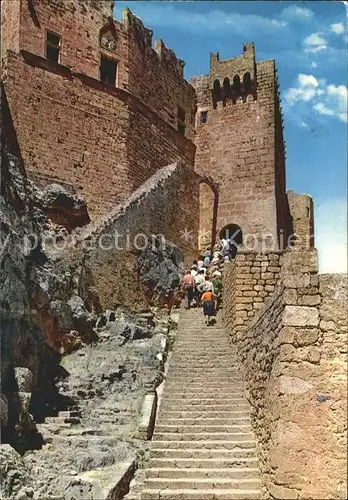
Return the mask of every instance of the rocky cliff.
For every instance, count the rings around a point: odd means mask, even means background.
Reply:
[[[95,498],[100,492],[91,472],[105,470],[104,484],[112,484],[116,468],[125,460],[135,463],[146,450],[146,444],[136,437],[137,420],[145,394],[152,391],[161,382],[168,329],[168,312],[153,314],[148,307],[136,314],[121,308],[111,311],[102,311],[83,250],[65,244],[73,230],[89,223],[88,209],[84,201],[62,186],[54,184],[40,190],[27,178],[5,96],[2,91],[2,159],[0,208],[1,240],[0,312],[1,318],[1,425],[2,435],[0,476],[3,498],[59,497],[64,498]],[[149,289],[154,288],[156,296],[171,293],[180,279],[172,250],[147,250],[138,256],[139,275]]]

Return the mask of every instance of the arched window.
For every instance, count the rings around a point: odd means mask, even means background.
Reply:
[[[246,72],[243,76],[243,80],[244,88],[245,92],[250,92],[251,90],[251,85],[252,87],[251,80],[251,76],[249,72]]]
[[[238,246],[243,244],[243,235],[242,230],[240,226],[236,224],[228,224],[221,229],[219,234],[220,238],[224,238],[228,240],[230,244],[230,253],[232,258],[234,258],[238,250]]]
[[[214,82],[213,87],[215,98],[217,101],[220,100],[221,100],[221,89],[220,82],[217,78]]]
[[[224,97],[230,97],[231,95],[231,88],[230,81],[228,77],[225,77],[223,81]]]
[[[239,75],[235,75],[233,79],[233,87],[236,93],[239,94],[241,91],[241,84]]]

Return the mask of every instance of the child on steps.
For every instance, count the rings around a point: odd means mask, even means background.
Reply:
[[[206,319],[206,323],[208,327],[210,324],[210,318],[213,316],[214,312],[214,299],[213,292],[209,290],[205,291],[202,295],[201,300],[203,307],[203,312]]]

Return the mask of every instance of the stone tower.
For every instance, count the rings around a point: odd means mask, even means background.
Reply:
[[[279,99],[275,62],[271,60],[256,62],[254,43],[243,44],[243,55],[234,58],[220,61],[218,52],[210,55],[210,74],[192,78],[191,83],[195,88],[197,97],[195,170],[201,176],[200,195],[200,248],[208,247],[226,227],[231,235],[237,231],[236,243],[259,246],[262,240],[269,244],[273,241],[273,248],[283,248],[289,220],[285,187],[285,160],[281,113]]]

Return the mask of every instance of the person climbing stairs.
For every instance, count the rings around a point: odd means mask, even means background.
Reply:
[[[255,437],[251,426],[250,413],[250,405],[244,395],[242,378],[227,335],[220,322],[222,317],[218,316],[214,326],[206,326],[200,310],[190,310],[181,312],[177,334],[156,422],[149,462],[146,471],[146,478],[141,495],[141,500],[207,500],[218,499],[231,500],[240,499],[244,500],[261,498],[260,481]]]

